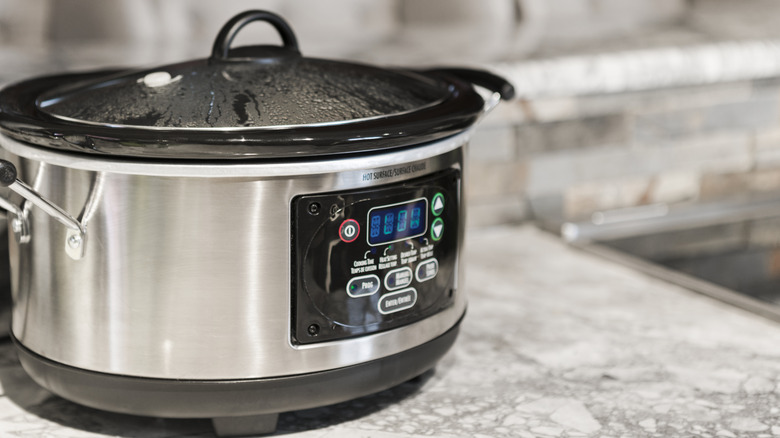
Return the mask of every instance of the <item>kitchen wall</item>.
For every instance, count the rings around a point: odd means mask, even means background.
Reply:
[[[490,62],[490,66],[513,80],[521,98],[499,108],[485,121],[471,144],[470,224],[476,226],[536,219],[544,221],[587,220],[596,211],[626,208],[657,203],[684,203],[744,196],[780,196],[780,34],[768,18],[779,12],[780,3],[758,0],[739,2],[709,0],[703,1],[658,3],[660,12],[645,28],[624,29],[613,22],[598,26],[588,38],[575,26],[569,29],[563,15],[554,18],[557,30],[543,38],[532,53],[516,60]],[[601,2],[581,2],[591,7],[572,15],[608,13],[594,7]],[[610,13],[617,13],[620,8],[613,4]]]
[[[718,199],[747,192],[780,193],[780,81],[772,78],[609,94],[523,100],[506,105],[485,121],[472,142],[470,167],[473,184],[470,191],[472,224],[484,225],[524,220],[538,216],[545,218],[587,219],[592,212],[664,202],[671,203]]]
[[[523,58],[543,47],[547,50],[606,41],[622,35],[677,20],[686,13],[686,0],[482,0],[478,2],[466,0],[228,0],[217,2],[205,0],[0,0],[0,44],[37,45],[48,43],[95,43],[138,44],[152,46],[209,44],[222,24],[238,11],[249,9],[267,9],[277,12],[293,23],[304,48],[321,56],[354,56],[368,58],[380,56],[390,62],[424,62],[454,60],[472,62]],[[239,43],[273,40],[274,32],[261,26],[253,26],[242,31]]]
[[[472,227],[549,217],[586,218],[594,211],[663,202],[684,202],[727,196],[746,191],[771,193],[780,190],[780,33],[772,21],[780,11],[780,3],[767,0],[484,0],[222,0],[0,0],[0,54],[25,54],[15,66],[0,66],[0,82],[46,71],[114,64],[142,65],[207,54],[216,31],[236,11],[264,7],[282,14],[294,25],[304,54],[351,59],[390,65],[463,65],[493,69],[507,76],[517,87],[520,99],[501,106],[483,121],[470,149],[468,194]],[[248,26],[235,45],[278,41],[273,31],[265,26]]]

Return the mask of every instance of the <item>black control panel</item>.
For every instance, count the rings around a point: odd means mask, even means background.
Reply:
[[[457,262],[460,197],[460,170],[451,169],[414,180],[365,190],[298,196],[292,202],[293,230],[292,338],[295,343],[304,344],[345,338],[387,330],[423,319],[451,305],[454,300]]]

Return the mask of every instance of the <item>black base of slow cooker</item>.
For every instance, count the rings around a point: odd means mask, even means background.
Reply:
[[[308,374],[262,379],[230,380],[183,380],[143,378],[94,372],[57,363],[30,351],[14,338],[20,361],[24,369],[37,383],[56,394],[77,403],[98,409],[128,414],[174,418],[212,418],[216,433],[221,436],[235,436],[274,433],[278,413],[328,405],[360,397],[387,389],[420,375],[432,367],[451,347],[457,337],[460,321],[455,326],[442,335],[422,345],[385,358],[353,366]]]

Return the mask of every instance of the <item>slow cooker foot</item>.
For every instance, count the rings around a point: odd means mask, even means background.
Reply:
[[[260,415],[236,417],[227,417],[213,418],[212,423],[216,434],[221,437],[229,437],[250,436],[275,433],[277,425],[278,413]]]

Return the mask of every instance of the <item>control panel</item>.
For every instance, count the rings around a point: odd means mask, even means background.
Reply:
[[[460,170],[450,169],[426,177],[365,190],[297,196],[292,203],[292,280],[292,340],[300,344],[328,341],[373,333],[398,327],[426,318],[450,306],[454,299],[456,283],[460,198]]]

